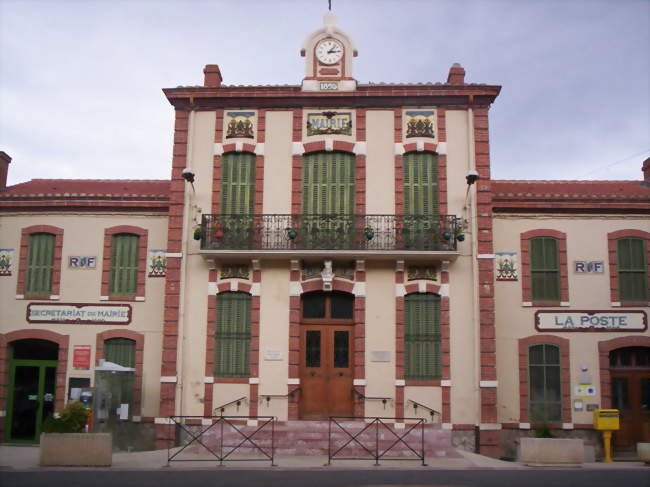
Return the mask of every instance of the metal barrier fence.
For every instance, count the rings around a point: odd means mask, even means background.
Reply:
[[[329,418],[328,441],[328,461],[327,465],[331,465],[332,459],[347,460],[367,460],[371,458],[375,460],[375,465],[379,465],[379,460],[420,460],[425,467],[424,436],[424,425],[427,420],[420,418],[365,417],[348,417],[336,416]],[[414,458],[404,457],[389,457],[390,452],[400,444],[406,447],[405,451],[413,453]],[[352,457],[340,456],[349,445],[360,447],[361,455]],[[347,440],[340,446],[334,444],[332,426],[336,432],[343,431]],[[408,437],[413,431],[417,433],[417,427],[420,431],[418,445],[409,444]],[[404,431],[399,435],[394,429],[394,424],[397,420],[406,423]],[[344,424],[345,420],[357,422],[348,425]],[[390,439],[380,438],[380,431]],[[352,430],[352,428],[358,428],[363,424],[360,430]],[[379,443],[383,443],[381,449]],[[362,419],[364,423],[359,423]]]
[[[219,465],[223,465],[224,461],[270,461],[271,466],[275,466],[274,458],[275,442],[275,426],[276,418],[272,416],[225,416],[221,415],[208,417],[204,416],[171,416],[169,424],[170,428],[168,439],[168,451],[167,466],[172,462],[195,461],[218,461]],[[212,458],[179,458],[180,454],[187,450],[190,445],[200,446],[199,450],[206,450]],[[172,444],[179,432],[184,432],[190,440],[179,446],[179,450],[172,452]],[[233,456],[237,451],[241,452],[244,447],[262,455],[257,457]],[[218,440],[217,447],[206,444],[205,438],[208,433],[215,433]],[[249,421],[257,421],[255,428],[250,434],[245,431],[245,426]],[[224,433],[228,434],[230,439],[226,443]],[[204,425],[204,420],[210,420],[210,425]],[[199,427],[198,433],[191,427]]]

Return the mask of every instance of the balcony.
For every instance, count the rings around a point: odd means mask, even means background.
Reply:
[[[400,256],[420,257],[430,259],[451,260],[457,256],[457,242],[464,239],[461,222],[455,215],[442,215],[434,217],[423,215],[295,215],[285,214],[237,215],[203,214],[201,226],[201,253],[207,258],[232,256],[273,258],[289,256],[293,258],[326,255],[354,257],[394,258]]]

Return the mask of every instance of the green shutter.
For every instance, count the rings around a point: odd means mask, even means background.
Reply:
[[[255,155],[248,153],[229,153],[224,155],[222,160],[221,191],[221,213],[225,215],[247,215],[253,212],[254,205],[255,183]]]
[[[405,297],[405,331],[404,335],[405,355],[405,380],[431,380],[440,378],[441,347],[440,342],[440,296],[433,294],[410,294]]]
[[[418,215],[437,216],[439,212],[438,201],[438,164],[437,155],[425,152],[411,152],[404,155],[403,160],[404,215]]]
[[[560,353],[559,346],[548,344],[530,345],[528,354],[529,394],[529,416],[533,423],[562,422],[562,403],[561,380]]]
[[[550,237],[538,237],[529,240],[532,299],[535,301],[560,301],[560,279],[559,256],[559,243],[557,239]]]
[[[304,156],[302,170],[303,214],[337,215],[352,214],[354,210],[355,190],[355,158],[352,154],[341,152],[319,152]]]
[[[25,294],[30,295],[48,295],[51,291],[54,256],[55,235],[44,233],[36,233],[29,236],[29,241],[28,262],[25,289]]]
[[[251,296],[247,293],[237,292],[227,292],[217,295],[217,314],[215,340],[215,358],[214,363],[216,377],[248,377],[249,373]]]
[[[644,239],[638,238],[622,238],[617,240],[618,272],[619,296],[619,301],[648,301],[648,296],[647,269],[646,256],[646,243]]]
[[[104,345],[104,357],[106,361],[120,365],[124,367],[135,368],[135,353],[136,349],[135,345],[135,341],[127,338],[114,338],[105,340]]]
[[[138,252],[139,244],[139,236],[130,234],[117,234],[112,237],[112,248],[109,293],[112,296],[132,296],[136,295],[137,285]]]

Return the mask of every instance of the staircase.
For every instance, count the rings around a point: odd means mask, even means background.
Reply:
[[[418,459],[422,446],[422,432],[424,432],[424,457],[460,457],[451,444],[451,431],[441,429],[439,424],[429,424],[419,425],[407,433],[412,425],[407,424],[405,429],[395,429],[393,425],[384,423],[369,425],[361,421],[333,423],[330,425],[328,421],[289,421],[275,423],[273,433],[270,423],[262,427],[239,424],[231,425],[218,423],[201,435],[201,442],[213,451],[225,453],[240,445],[232,455],[263,456],[261,452],[251,445],[251,441],[270,454],[273,437],[274,455],[279,456],[327,456],[330,452],[334,458],[372,458],[378,445],[380,457],[387,458]],[[190,448],[196,452],[205,448],[196,442]],[[331,426],[331,452],[329,448],[329,433]],[[355,436],[359,443],[352,441],[350,435]],[[246,440],[242,433],[250,437],[250,441]],[[397,437],[403,437],[404,442],[399,441]]]

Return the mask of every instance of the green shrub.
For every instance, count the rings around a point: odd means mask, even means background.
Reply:
[[[79,433],[84,432],[84,428],[90,415],[90,411],[86,409],[80,401],[76,401],[67,404],[61,412],[59,419],[51,416],[46,419],[43,426],[44,433]]]
[[[554,437],[551,432],[549,428],[545,425],[536,430],[535,435],[536,438],[552,438]]]

